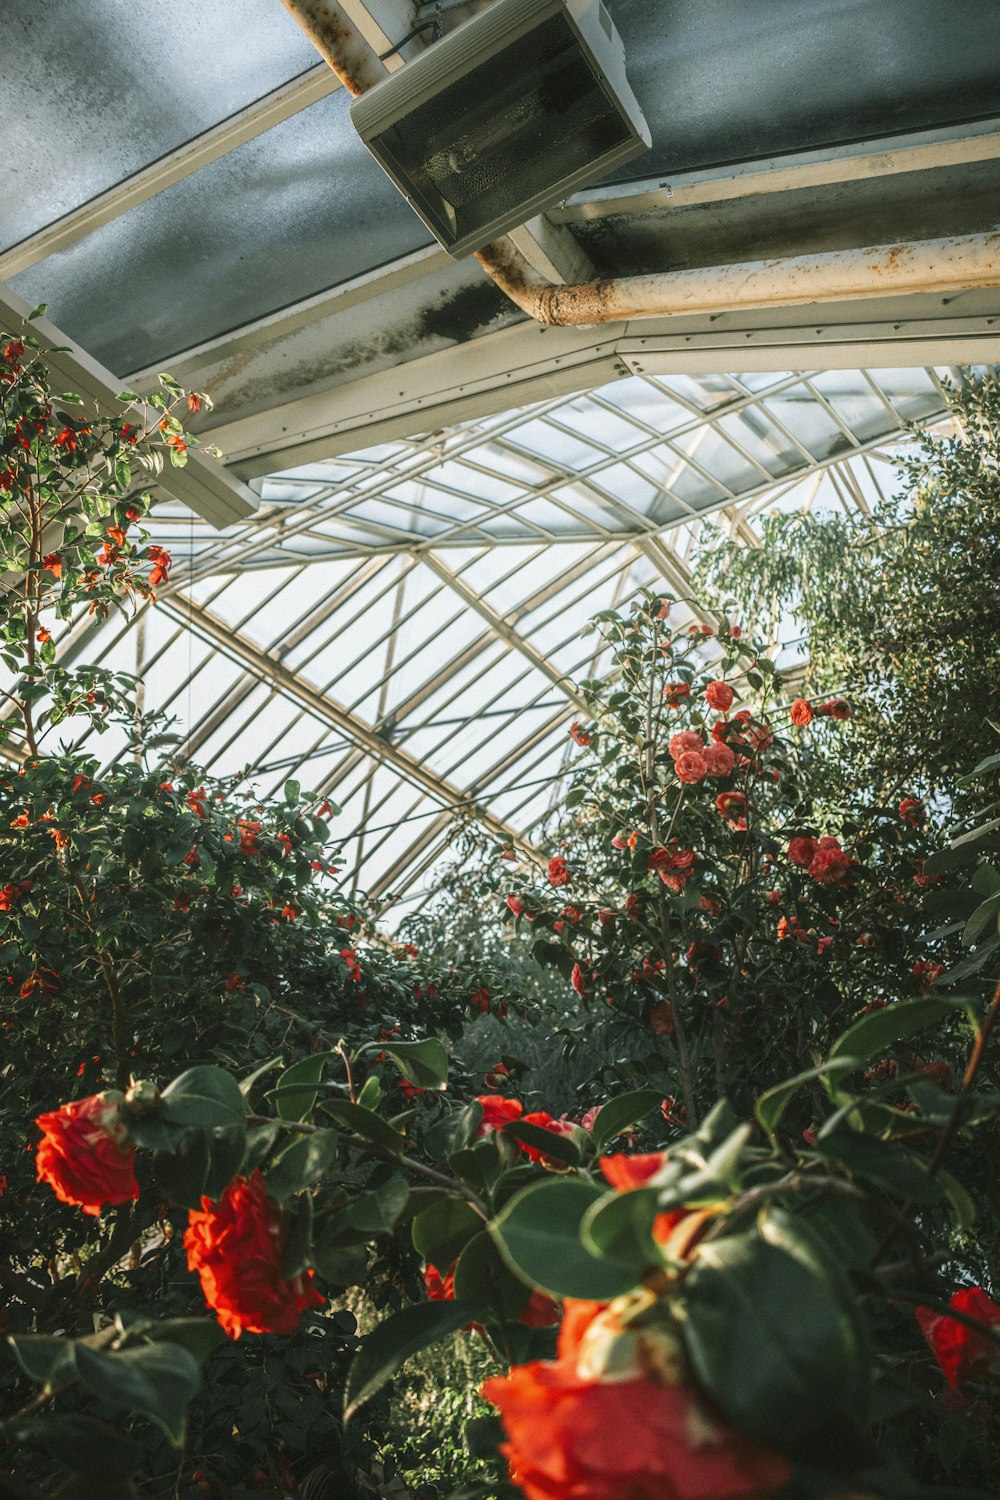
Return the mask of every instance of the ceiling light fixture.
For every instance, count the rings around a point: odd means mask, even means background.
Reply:
[[[410,63],[354,101],[350,113],[359,136],[440,243],[456,258],[479,248],[585,184],[593,182],[650,146],[649,131],[626,78],[623,45],[601,0],[500,0],[457,28]]]

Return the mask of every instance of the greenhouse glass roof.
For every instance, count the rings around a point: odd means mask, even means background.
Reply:
[[[585,620],[647,583],[683,597],[706,516],[752,547],[757,514],[777,507],[832,506],[860,519],[893,483],[894,458],[904,425],[944,413],[943,376],[957,367],[1000,362],[1000,7],[931,0],[756,1],[605,0],[652,140],[651,150],[510,232],[510,246],[555,287],[675,274],[709,288],[724,275],[738,295],[715,311],[667,300],[657,314],[595,325],[544,326],[525,314],[471,257],[455,261],[436,244],[351,129],[348,92],[280,0],[177,0],[167,9],[111,0],[7,0],[0,26],[4,118],[0,133],[0,314],[9,326],[40,302],[52,323],[39,327],[63,387],[102,403],[124,386],[148,393],[162,369],[216,403],[196,419],[201,437],[220,450],[162,478],[152,537],[175,556],[170,586],[130,624],[77,621],[57,637],[62,657],[103,661],[142,676],[147,704],[173,713],[181,750],[222,775],[244,773],[265,791],[292,777],[342,803],[347,879],[403,911],[423,899],[466,811],[503,837],[531,841],[558,801],[569,723],[584,710],[574,684],[596,669]],[[339,0],[356,36],[394,72],[488,4],[488,0]],[[803,295],[790,268],[813,257],[836,273],[842,255],[861,266],[850,288]],[[925,284],[895,278],[927,243],[936,272]],[[767,295],[740,300],[743,272]]]
[[[559,801],[571,721],[586,712],[575,684],[600,666],[583,628],[596,610],[620,603],[643,584],[689,595],[688,561],[706,516],[753,546],[755,516],[778,507],[839,507],[860,521],[891,485],[902,425],[943,413],[942,371],[906,369],[633,379],[262,479],[258,513],[219,532],[174,501],[157,504],[151,532],[175,557],[170,585],[130,623],[79,621],[56,638],[61,650],[142,676],[147,704],[174,716],[178,750],[221,775],[241,775],[267,793],[291,777],[343,806],[334,832],[345,841],[346,878],[400,913],[424,900],[454,840],[456,815],[471,815],[498,835],[530,843]],[[115,752],[108,734],[92,745],[102,759]]]

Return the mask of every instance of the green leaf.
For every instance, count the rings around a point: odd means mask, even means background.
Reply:
[[[460,1302],[479,1307],[488,1319],[501,1321],[514,1320],[526,1305],[531,1295],[531,1289],[511,1271],[485,1228],[471,1240],[460,1255],[454,1273],[454,1296]]]
[[[664,1100],[662,1091],[645,1087],[633,1090],[609,1101],[598,1112],[593,1123],[592,1136],[595,1147],[599,1150],[623,1130],[638,1123],[644,1116],[659,1108]]]
[[[417,1087],[433,1090],[442,1090],[446,1087],[448,1072],[448,1054],[441,1040],[435,1037],[416,1042],[402,1042],[386,1043],[383,1050],[391,1057],[405,1077]]]
[[[244,1099],[248,1098],[255,1083],[273,1069],[282,1065],[283,1061],[282,1057],[275,1057],[261,1064],[247,1076],[239,1081],[239,1087]]]
[[[345,1391],[344,1419],[345,1423],[393,1377],[410,1355],[451,1334],[472,1320],[476,1309],[454,1301],[439,1301],[420,1304],[402,1310],[382,1323],[364,1339],[349,1368]]]
[[[891,1004],[884,1009],[873,1011],[856,1022],[837,1039],[830,1051],[828,1062],[843,1057],[855,1058],[859,1063],[884,1050],[898,1040],[915,1034],[967,1003],[960,998],[937,995],[928,995]]]
[[[580,1233],[582,1217],[593,1204],[606,1196],[600,1188],[574,1176],[534,1184],[511,1199],[489,1227],[510,1267],[529,1283],[557,1298],[568,1297],[606,1302],[634,1288],[635,1277],[611,1262],[594,1256],[583,1244]]]
[[[172,1082],[162,1093],[160,1103],[161,1113],[170,1123],[189,1126],[216,1126],[243,1125],[245,1118],[245,1102],[237,1081],[225,1070],[208,1064],[189,1069]]]
[[[979,905],[968,919],[963,934],[963,944],[968,947],[973,945],[986,936],[996,934],[1000,914],[1000,895],[990,895]]]
[[[804,1084],[829,1074],[852,1071],[856,1066],[855,1058],[851,1057],[832,1059],[815,1068],[807,1070],[766,1091],[758,1098],[755,1108],[755,1115],[762,1128],[774,1145],[776,1128],[793,1096]]]
[[[299,802],[301,798],[301,787],[299,781],[292,779],[285,782],[283,790],[285,799],[289,806],[296,806]]]
[[[579,1165],[581,1160],[580,1148],[572,1137],[560,1135],[541,1126],[518,1120],[502,1127],[502,1135],[522,1143],[554,1160],[574,1167]]]
[[[47,312],[47,303],[39,303],[29,312],[27,321],[32,322],[45,316]]]
[[[76,1377],[73,1342],[63,1337],[44,1335],[22,1335],[8,1338],[8,1342],[20,1367],[29,1378],[49,1391],[55,1390],[73,1381]]]
[[[334,1054],[330,1052],[318,1052],[307,1056],[285,1069],[276,1088],[266,1095],[268,1100],[273,1100],[278,1114],[282,1119],[292,1121],[303,1121],[311,1114],[318,1094],[318,1084],[327,1063]]]
[[[840,1412],[852,1410],[864,1397],[867,1373],[860,1358],[851,1310],[841,1304],[835,1286],[816,1264],[767,1242],[755,1230],[702,1245],[683,1286],[682,1301],[685,1342],[697,1377],[734,1426],[761,1439],[784,1446],[806,1439]]]
[[[581,1222],[581,1235],[584,1246],[596,1256],[612,1261],[629,1271],[637,1282],[648,1267],[662,1266],[662,1259],[652,1233],[652,1227],[658,1213],[659,1188],[640,1188],[625,1192],[609,1194],[595,1202],[585,1213]]]
[[[434,1160],[442,1160],[465,1147],[473,1138],[482,1121],[483,1109],[476,1099],[460,1110],[451,1111],[426,1130],[423,1139],[424,1148]]]
[[[402,1155],[405,1141],[400,1133],[375,1113],[347,1100],[335,1099],[324,1102],[323,1108],[354,1134],[397,1156]]]
[[[203,1364],[220,1345],[226,1344],[227,1335],[217,1321],[193,1317],[181,1317],[151,1324],[145,1336],[154,1343],[166,1342],[179,1345],[190,1353],[199,1365]]]
[[[848,1129],[839,1129],[818,1138],[817,1147],[824,1156],[842,1167],[850,1174],[872,1183],[894,1196],[922,1203],[933,1203],[941,1200],[945,1192],[939,1179],[928,1175],[928,1162],[896,1141],[885,1141]]]
[[[446,1272],[472,1238],[483,1229],[483,1218],[462,1198],[450,1197],[418,1213],[412,1220],[411,1235],[415,1250],[427,1262]]]
[[[370,1236],[390,1232],[408,1206],[410,1189],[401,1175],[394,1171],[385,1180],[370,1188],[345,1211],[341,1217],[354,1228]]]
[[[272,1165],[267,1175],[268,1191],[280,1204],[319,1180],[336,1159],[339,1142],[338,1132],[334,1129],[323,1129],[313,1134],[297,1138],[286,1148]]]
[[[108,1404],[147,1415],[160,1427],[174,1445],[179,1447],[184,1439],[188,1404],[200,1386],[199,1363],[188,1350],[177,1344],[144,1345],[110,1354],[88,1348],[77,1342],[75,1354],[76,1366],[82,1386]]]

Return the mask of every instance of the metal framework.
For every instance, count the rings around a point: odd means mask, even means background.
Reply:
[[[181,750],[194,761],[271,791],[290,776],[341,804],[346,878],[400,914],[426,899],[462,816],[527,852],[557,803],[570,748],[569,723],[586,712],[576,684],[600,669],[586,620],[645,584],[671,590],[692,619],[713,622],[691,597],[690,565],[708,518],[749,545],[758,544],[757,517],[775,508],[837,506],[863,526],[892,479],[895,449],[907,421],[939,419],[944,407],[943,371],[925,370],[699,377],[641,377],[273,476],[259,483],[260,505],[255,515],[218,532],[167,498],[155,509],[154,538],[174,552],[174,582],[130,624],[78,622],[58,642],[61,657],[85,656],[139,673],[147,702],[176,717]]]
[[[514,257],[554,289],[648,279],[709,288],[695,308],[597,327],[538,325],[502,294],[473,260],[455,263],[427,237],[352,134],[342,84],[286,11],[292,9],[376,75],[397,69],[487,0],[175,1],[172,50],[164,52],[155,8],[133,7],[127,30],[110,0],[50,15],[27,0],[10,0],[4,20],[7,162],[16,170],[0,194],[0,317],[9,325],[44,300],[55,320],[39,329],[63,384],[104,406],[123,385],[145,392],[162,368],[216,400],[202,435],[223,453],[167,473],[154,513],[153,538],[175,556],[171,585],[131,622],[51,624],[61,658],[102,661],[140,676],[146,705],[174,715],[181,750],[193,761],[271,790],[289,776],[341,803],[346,878],[403,912],[424,899],[465,815],[527,850],[559,801],[571,720],[586,711],[578,683],[602,669],[585,622],[645,583],[690,597],[690,566],[710,517],[749,547],[759,544],[758,516],[775,507],[834,506],[866,526],[907,424],[942,416],[946,368],[1000,361],[1000,273],[994,240],[1000,164],[1000,99],[987,64],[998,19],[962,0],[944,17],[931,0],[885,0],[885,47],[857,54],[855,71],[826,64],[859,30],[850,0],[830,0],[771,57],[739,45],[765,24],[739,0],[719,0],[717,37],[694,9],[659,0],[609,0],[655,141],[643,178],[588,187],[510,234]],[[895,252],[872,263],[862,247],[946,244],[949,291],[898,275]],[[821,270],[825,296],[804,304],[769,267]],[[903,56],[891,36],[922,30],[937,38]],[[756,263],[767,295],[751,306],[741,281]],[[753,55],[754,99],[739,82]],[[795,641],[774,644],[794,666]],[[105,735],[94,753],[119,753]],[[691,619],[712,620],[689,598]]]

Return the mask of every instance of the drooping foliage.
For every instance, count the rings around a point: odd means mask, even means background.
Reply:
[[[845,796],[864,790],[886,802],[910,789],[931,799],[961,800],[960,777],[995,747],[989,720],[1000,721],[1000,511],[1000,378],[970,376],[950,397],[951,428],[942,435],[914,433],[915,447],[902,455],[899,493],[878,505],[869,520],[790,513],[763,519],[761,548],[748,549],[716,536],[701,549],[698,579],[707,599],[731,597],[769,635],[790,615],[805,629],[806,693],[849,692],[856,712],[833,785]]]

